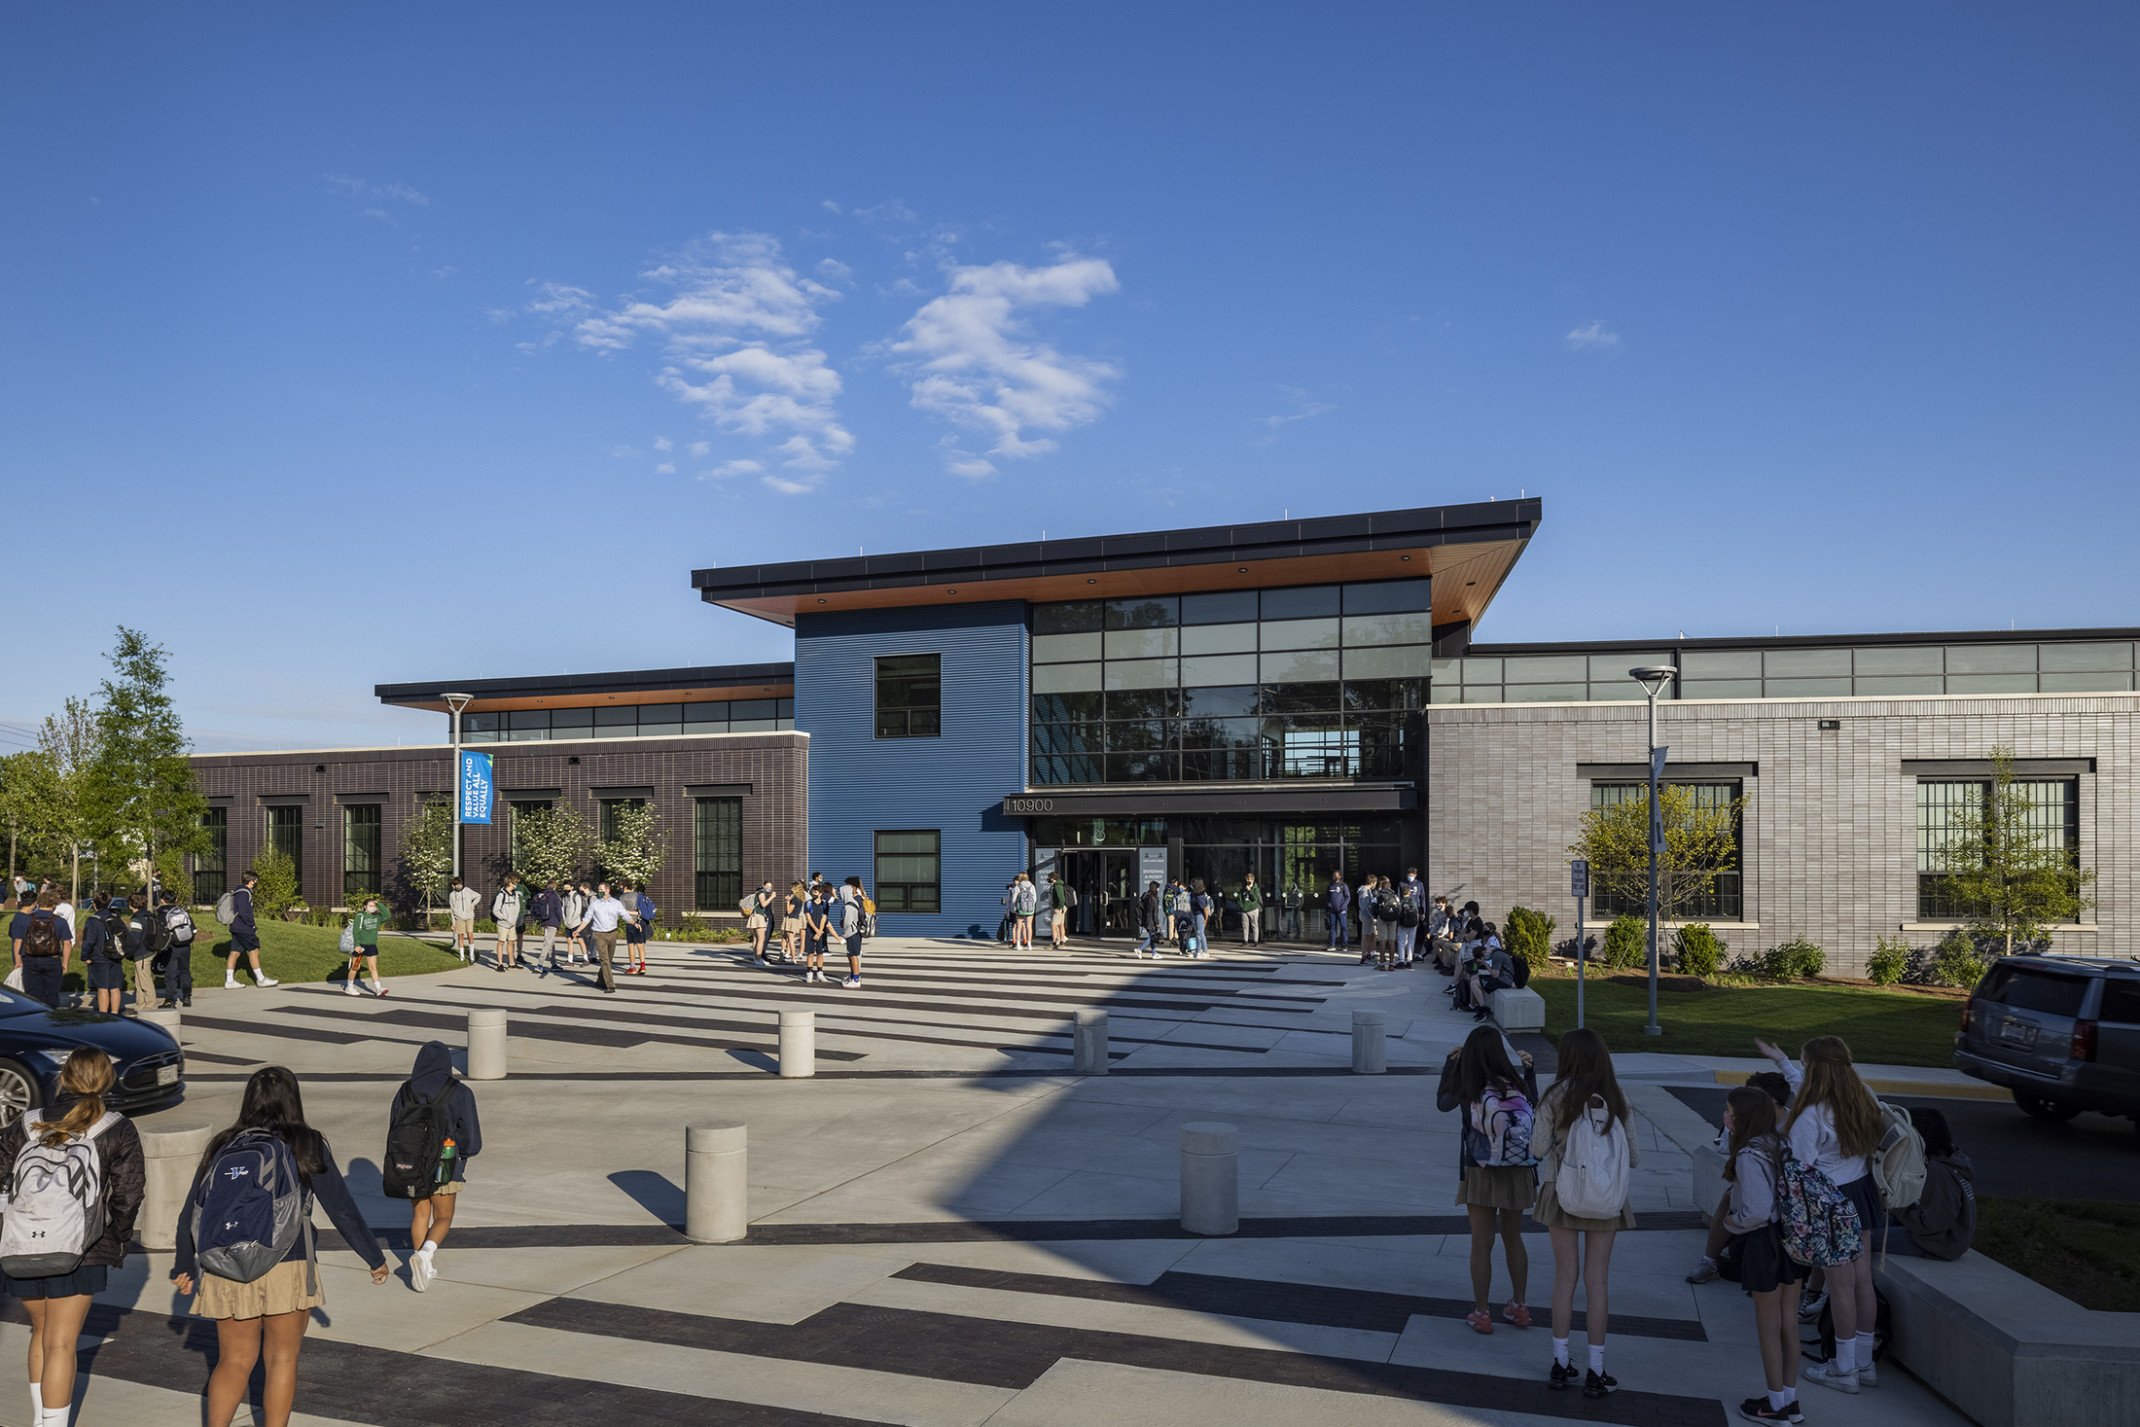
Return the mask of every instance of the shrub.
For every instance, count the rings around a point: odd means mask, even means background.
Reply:
[[[1876,947],[1868,962],[1868,977],[1877,985],[1886,986],[1895,984],[1904,978],[1911,962],[1911,948],[1901,939],[1882,936],[1877,940]]]
[[[1631,914],[1623,914],[1615,919],[1607,929],[1601,952],[1604,963],[1613,970],[1645,967],[1647,963],[1647,927],[1644,920]]]
[[[1973,987],[1986,971],[1987,962],[1974,940],[1962,931],[1957,930],[1949,933],[1937,946],[1932,957],[1931,976],[1940,985],[1963,988]]]
[[[291,859],[270,843],[255,857],[250,869],[259,880],[253,891],[253,900],[257,913],[276,917],[298,901],[296,869]]]
[[[1723,962],[1728,946],[1707,924],[1691,924],[1678,929],[1674,937],[1675,965],[1679,973],[1705,978],[1714,975]]]
[[[1819,976],[1825,965],[1825,954],[1821,947],[1799,937],[1769,949],[1758,959],[1759,974],[1774,980],[1808,979]]]
[[[1555,919],[1523,906],[1515,906],[1510,909],[1503,925],[1504,941],[1512,955],[1520,956],[1534,972],[1544,968],[1550,960]]]

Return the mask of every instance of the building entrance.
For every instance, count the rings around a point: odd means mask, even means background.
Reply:
[[[1130,849],[1065,849],[1058,854],[1061,874],[1077,895],[1077,904],[1069,915],[1069,929],[1073,935],[1092,937],[1135,936],[1137,908],[1137,851]]]

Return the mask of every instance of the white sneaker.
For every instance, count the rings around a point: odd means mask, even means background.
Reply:
[[[409,1259],[410,1279],[412,1288],[419,1293],[426,1291],[436,1274],[431,1256],[420,1250]]]
[[[862,985],[860,977],[851,975],[842,982],[843,988],[852,989],[858,988]]]
[[[1800,1381],[1809,1381],[1854,1396],[1859,1390],[1859,1374],[1855,1371],[1840,1371],[1832,1361],[1807,1365],[1800,1370]]]
[[[357,983],[353,978],[345,983],[345,993],[352,996],[360,995]]]
[[[1877,1387],[1878,1383],[1876,1365],[1869,1363],[1855,1369],[1858,1385],[1862,1388]]]
[[[242,984],[238,979],[234,973],[227,973],[224,985],[224,989],[239,989]]]
[[[375,980],[372,984],[374,995],[382,998],[388,994],[387,990],[382,981]]]
[[[263,975],[257,975],[255,983],[258,987],[271,988],[280,984],[277,979]]]

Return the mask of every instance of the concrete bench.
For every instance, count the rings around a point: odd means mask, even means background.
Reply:
[[[1504,1032],[1542,1032],[1545,1027],[1545,1006],[1541,995],[1527,988],[1500,988],[1491,993],[1491,1015]]]

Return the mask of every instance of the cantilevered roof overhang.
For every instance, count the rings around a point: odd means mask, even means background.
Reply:
[[[466,708],[475,712],[502,710],[753,699],[792,696],[794,664],[789,662],[511,678],[446,680],[374,686],[381,703],[445,712],[444,691],[466,692],[476,697]]]
[[[1476,624],[1541,521],[1542,502],[1531,498],[1308,519],[693,571],[692,584],[706,601],[792,627],[800,613],[956,604],[1011,599],[1037,602],[1433,576],[1433,620],[1437,627]]]

